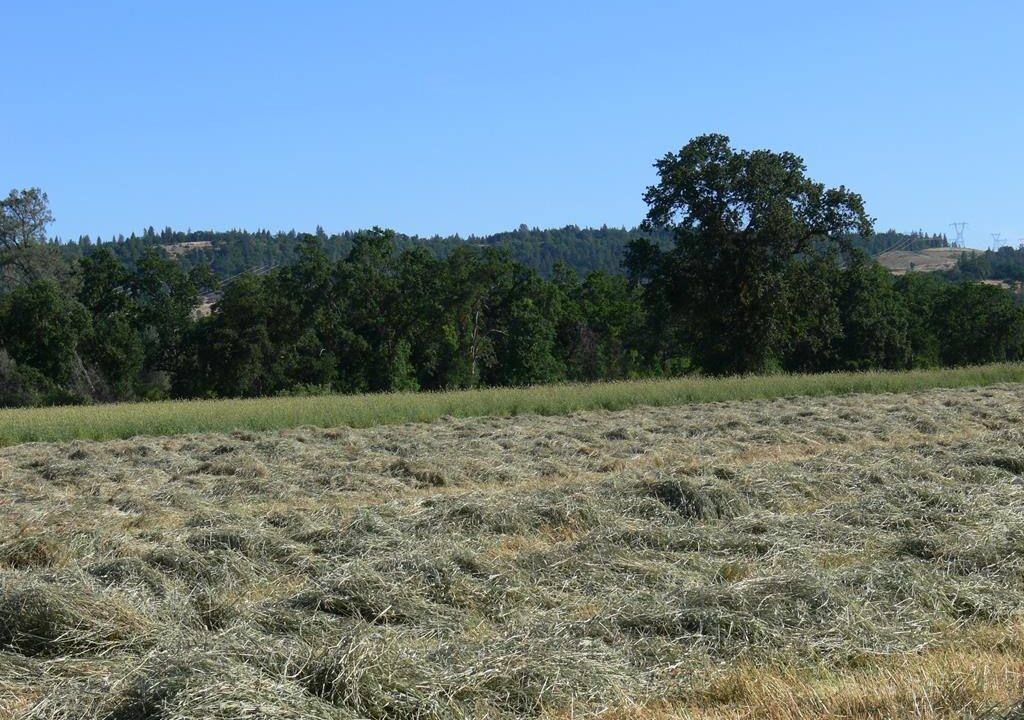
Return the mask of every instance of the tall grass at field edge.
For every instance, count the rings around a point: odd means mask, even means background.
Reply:
[[[642,405],[660,406],[798,396],[822,396],[858,393],[896,393],[938,388],[955,388],[1024,382],[1024,364],[1016,363],[968,367],[891,372],[878,372],[665,379],[434,392],[153,402],[38,408],[0,409],[0,446],[36,441],[94,440],[235,430],[273,430],[307,425],[322,427],[348,426],[355,427],[430,421],[446,416],[509,416],[521,414],[559,415],[584,410],[619,410]]]

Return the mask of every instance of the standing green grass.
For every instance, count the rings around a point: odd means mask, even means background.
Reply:
[[[524,414],[556,415],[592,409],[618,410],[643,405],[658,406],[796,396],[822,396],[858,393],[886,393],[1024,382],[1024,364],[1014,363],[947,369],[883,372],[664,379],[585,384],[568,384],[426,393],[405,393],[158,402],[0,410],[0,446],[24,442],[125,438],[140,435],[167,435],[239,429],[270,430],[308,425],[322,427],[345,426],[359,427],[429,421],[442,417],[501,416]]]

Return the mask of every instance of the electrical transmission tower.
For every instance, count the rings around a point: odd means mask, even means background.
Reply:
[[[950,225],[955,231],[956,235],[956,239],[953,244],[954,247],[959,248],[963,248],[964,238],[964,231],[967,225],[967,222],[955,222]]]
[[[991,233],[992,241],[993,241],[991,249],[994,251],[999,249],[1001,240],[1001,233],[997,232],[998,233]]]

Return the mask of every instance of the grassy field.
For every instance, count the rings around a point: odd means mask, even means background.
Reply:
[[[821,398],[797,397],[545,416],[446,418],[433,423],[272,431],[16,445],[0,453],[0,716],[30,720],[123,720],[577,718],[681,719],[976,718],[1024,698],[1024,384]],[[768,392],[767,380],[689,386],[707,392]],[[939,375],[846,377],[842,382],[923,382]],[[823,379],[788,381],[787,394],[825,387]],[[358,416],[366,425],[381,418],[379,409]],[[1015,373],[1016,368],[991,368],[973,373]]]
[[[304,426],[327,427],[346,426],[357,427],[437,420],[442,417],[509,416],[524,414],[558,415],[593,409],[617,410],[644,405],[665,406],[692,403],[781,397],[901,392],[940,387],[955,388],[1024,381],[1024,364],[998,364],[976,367],[898,372],[881,372],[676,379],[489,389],[436,393],[418,393],[142,403],[49,408],[0,410],[0,446],[32,441],[56,441],[78,439],[108,439],[244,429],[256,431]]]
[[[929,248],[916,251],[900,250],[884,252],[877,256],[876,260],[894,274],[901,275],[911,271],[924,272],[929,272],[955,269],[962,254],[972,255],[977,254],[976,250],[960,248]]]

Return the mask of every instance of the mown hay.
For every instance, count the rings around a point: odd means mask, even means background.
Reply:
[[[148,632],[153,630],[152,621],[127,603],[115,597],[100,595],[83,586],[64,586],[42,580],[20,577],[5,577],[0,582],[0,647],[30,656],[48,656],[83,653],[96,653],[145,646]]]
[[[702,520],[709,520],[735,517],[748,508],[745,500],[732,488],[717,482],[699,483],[691,478],[679,477],[671,479],[652,482],[647,487],[651,495],[685,517]]]
[[[924,718],[975,716],[1024,692],[1010,680],[1024,647],[1024,485],[1005,461],[1023,444],[1024,386],[1006,386],[981,393],[945,391],[912,395],[781,400],[541,418],[456,420],[368,430],[267,432],[62,445],[23,445],[4,450],[0,526],[17,530],[0,538],[0,712],[36,720],[166,720],[294,718],[749,717],[825,717],[826,710],[886,717],[920,706]],[[243,461],[267,471],[231,473]],[[969,683],[967,668],[988,680]]]

